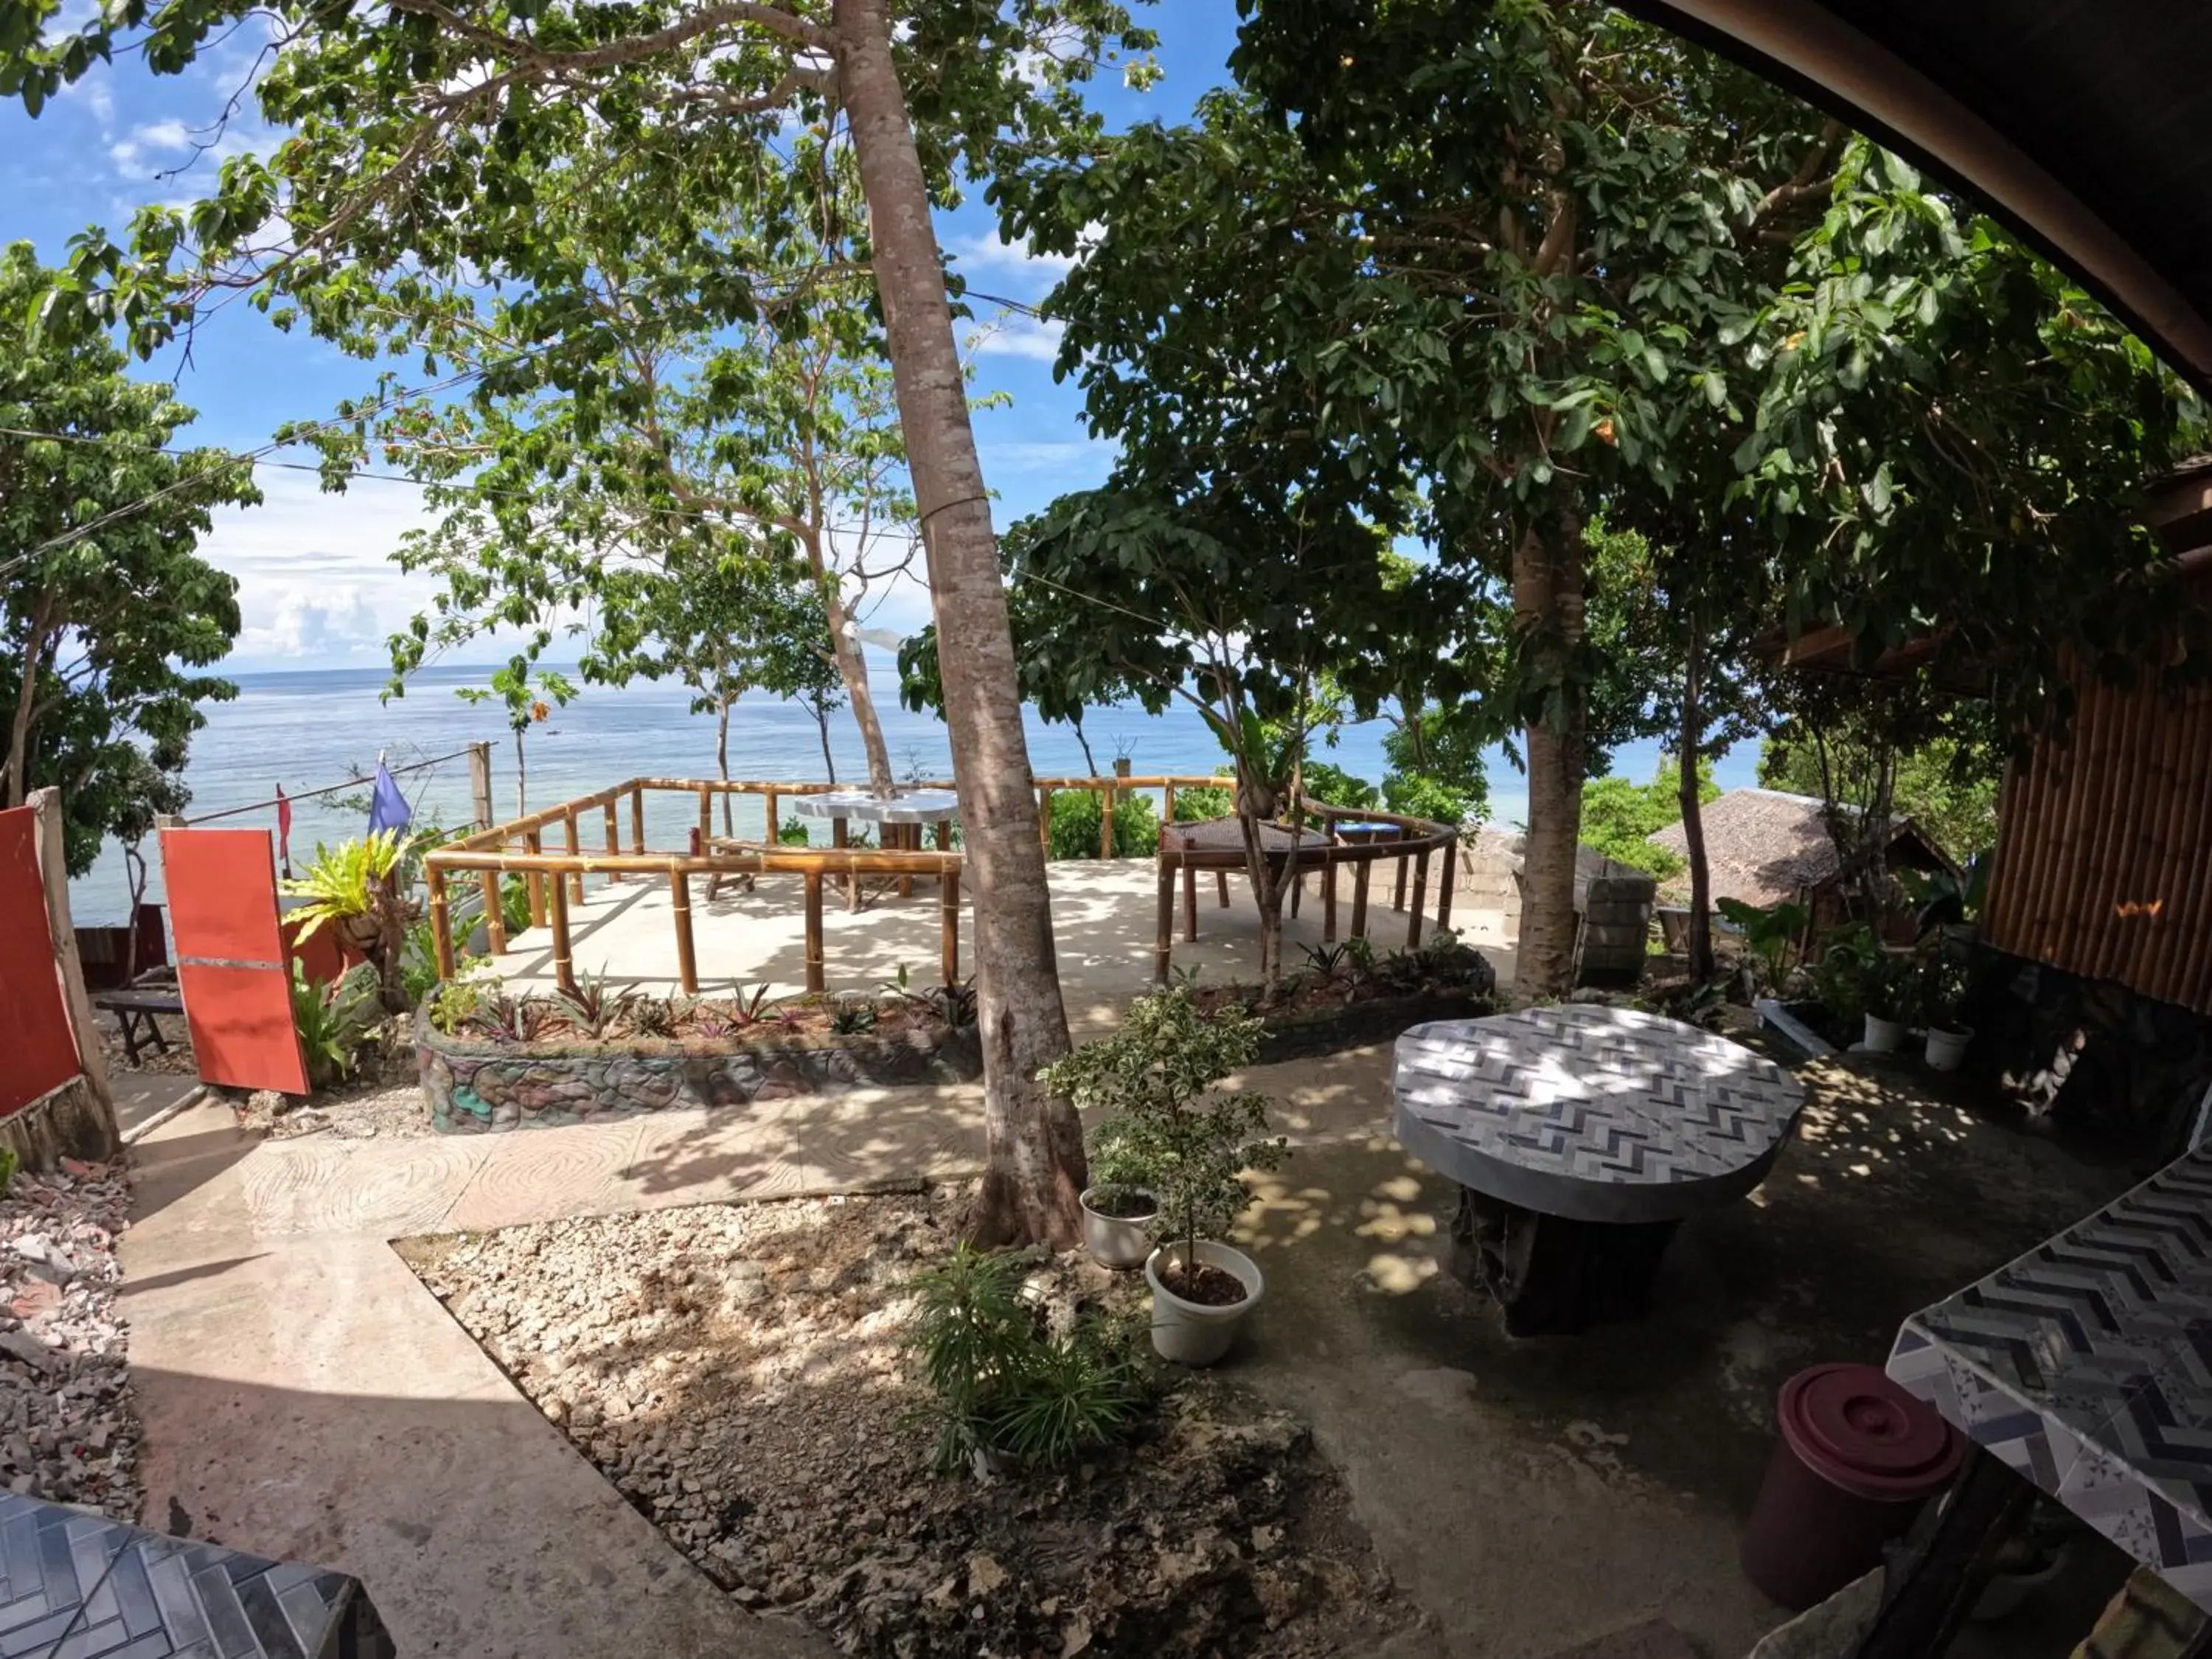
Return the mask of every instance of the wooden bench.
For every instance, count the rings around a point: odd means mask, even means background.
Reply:
[[[168,1045],[155,1017],[163,1013],[182,1017],[185,1006],[178,988],[118,988],[93,994],[94,1006],[116,1014],[130,1065],[137,1065],[141,1045],[149,1043],[161,1053],[168,1053]]]

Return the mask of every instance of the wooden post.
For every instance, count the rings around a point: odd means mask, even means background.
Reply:
[[[569,927],[568,889],[563,878],[556,872],[545,885],[552,941],[552,953],[556,984],[563,991],[575,988]]]
[[[1353,938],[1364,938],[1366,933],[1366,913],[1373,859],[1363,856],[1355,866],[1353,903],[1350,934]]]
[[[1116,802],[1116,787],[1109,782],[1102,794],[1102,825],[1099,858],[1103,860],[1109,860],[1115,856],[1114,836],[1114,816]]]
[[[534,927],[543,927],[548,925],[549,910],[545,890],[546,883],[543,872],[533,869],[526,874],[531,915],[531,925]],[[534,828],[525,834],[526,851],[533,857],[543,854],[542,832]]]
[[[688,875],[680,870],[671,872],[672,902],[674,920],[680,987],[685,995],[697,995],[698,985]]]
[[[1886,1568],[1882,1603],[1851,1652],[1860,1659],[1911,1659],[1942,1652],[1991,1577],[1999,1551],[2023,1519],[2033,1500],[2033,1489],[2021,1475],[1981,1447],[1972,1447],[1944,1503],[1930,1502]]]
[[[1176,785],[1170,781],[1164,785],[1164,798],[1162,821],[1163,824],[1175,822],[1176,794]]]
[[[780,844],[780,793],[773,787],[766,791],[764,812],[766,827],[763,840],[767,845],[775,846]]]
[[[1332,943],[1336,939],[1338,924],[1338,897],[1335,872],[1338,866],[1332,855],[1325,849],[1323,860],[1319,872],[1322,890],[1324,927],[1323,941],[1325,945]]]
[[[112,1089],[82,972],[69,902],[65,827],[59,790],[48,787],[30,792],[25,803],[33,810],[33,848],[41,870],[52,959],[70,1023],[79,1066],[99,1110],[101,1146],[70,1149],[75,1155],[100,1161],[113,1155],[121,1145]]]
[[[1217,867],[1216,871],[1218,898],[1218,908],[1230,908],[1231,902],[1229,889],[1229,872],[1226,868]]]
[[[804,873],[805,904],[805,940],[806,991],[819,995],[826,988],[823,959],[823,878],[820,871],[810,869]]]
[[[713,835],[713,792],[709,787],[702,782],[697,788],[698,804],[698,823],[702,842]]]
[[[957,985],[959,978],[959,893],[960,876],[957,868],[948,868],[940,878],[941,967],[944,983],[948,986]]]
[[[1156,986],[1165,986],[1170,972],[1176,877],[1176,866],[1162,858],[1158,864],[1157,917],[1153,981]]]
[[[483,905],[488,947],[492,955],[504,955],[508,948],[501,897],[501,877],[495,871],[481,872],[479,878]]]
[[[605,850],[610,856],[618,856],[621,851],[619,838],[619,827],[617,809],[612,798],[604,805],[604,827]],[[606,878],[609,884],[613,884],[621,878],[617,872],[609,872]]]
[[[1408,872],[1407,856],[1401,853],[1395,860],[1396,868],[1393,902],[1393,908],[1401,911],[1405,908]],[[1407,839],[1407,831],[1401,825],[1396,839],[1401,842]]]
[[[938,819],[933,826],[933,840],[936,849],[941,852],[949,851],[951,844],[951,823],[945,819]]]
[[[1184,938],[1188,944],[1197,940],[1197,870],[1187,861],[1183,866]]]
[[[632,854],[641,855],[646,852],[645,807],[645,791],[641,786],[630,792]]]
[[[572,855],[580,854],[580,844],[577,816],[574,807],[564,809],[562,813],[567,851]],[[584,899],[583,874],[579,869],[571,872],[568,878],[571,903],[581,904]]]
[[[1049,859],[1051,842],[1052,808],[1054,792],[1048,788],[1040,788],[1039,793],[1039,812],[1041,842]]]
[[[490,741],[485,740],[470,745],[468,759],[471,782],[474,828],[488,830],[495,822],[492,797]]]
[[[1439,879],[1439,898],[1436,926],[1441,930],[1449,927],[1459,848],[1456,835],[1447,840],[1444,846],[1444,860]]]
[[[919,852],[921,848],[921,828],[919,824],[906,824],[895,826],[886,823],[884,827],[887,835],[896,833],[897,845],[902,851]],[[902,871],[898,877],[898,892],[902,900],[913,896],[914,884],[912,873]]]
[[[456,971],[452,925],[446,879],[444,871],[433,864],[425,869],[434,958],[441,980],[451,979]]]
[[[832,848],[842,851],[849,847],[848,821],[842,816],[832,819]],[[857,874],[848,872],[845,878],[847,908],[850,912],[860,909],[860,880]]]
[[[1425,908],[1430,850],[1424,847],[1416,858],[1411,908],[1408,916],[1407,948],[1412,950],[1419,945]]]

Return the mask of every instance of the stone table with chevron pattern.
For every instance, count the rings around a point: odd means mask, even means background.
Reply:
[[[1453,1233],[1460,1268],[1497,1297],[1510,1334],[1528,1335],[1573,1331],[1595,1320],[1630,1315],[1645,1305],[1664,1250],[1680,1221],[1695,1212],[1742,1197],[1763,1180],[1794,1126],[1803,1093],[1784,1070],[1746,1048],[1693,1026],[1638,1011],[1594,1004],[1537,1007],[1508,1014],[1414,1026],[1397,1040],[1393,1065],[1395,1134],[1407,1150],[1462,1186]]]

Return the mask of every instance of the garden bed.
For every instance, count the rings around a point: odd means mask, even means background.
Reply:
[[[909,1659],[939,1654],[1312,1655],[1376,1651],[1416,1616],[1392,1591],[1335,1476],[1301,1425],[1215,1376],[1193,1376],[1160,1403],[1127,1444],[1097,1450],[1062,1474],[932,1474],[934,1427],[915,1415],[927,1401],[905,1343],[912,1275],[949,1251],[969,1195],[963,1188],[909,1194],[718,1206],[519,1227],[490,1234],[407,1241],[401,1250],[456,1318],[592,1462],[706,1574],[747,1607],[775,1607],[823,1631],[846,1652]],[[1108,1275],[1070,1256],[1043,1264],[1031,1285],[1054,1319],[1091,1304],[1109,1312],[1142,1306],[1140,1275]]]
[[[981,1075],[981,1041],[973,1024],[947,1024],[903,998],[880,1008],[868,1004],[866,1028],[839,1032],[854,1017],[840,1005],[809,1001],[746,1012],[726,1002],[657,1002],[650,1035],[618,1013],[608,1015],[603,1036],[591,1037],[554,1000],[501,1000],[497,1018],[479,1015],[448,1031],[434,1016],[435,992],[416,1019],[417,1068],[433,1127],[444,1133],[472,1133],[562,1125],[683,1107],[709,1107],[860,1088],[969,1081]]]
[[[1233,1008],[1257,1016],[1266,1027],[1255,1063],[1273,1064],[1391,1041],[1413,1025],[1436,1020],[1474,1018],[1497,1011],[1496,976],[1486,957],[1443,933],[1419,951],[1395,952],[1378,959],[1340,945],[1310,952],[1316,965],[1285,976],[1272,994],[1255,985],[1194,986],[1192,999],[1201,1012],[1210,1014]]]

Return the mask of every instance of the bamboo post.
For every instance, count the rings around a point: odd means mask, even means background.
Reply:
[[[805,902],[805,939],[806,991],[819,995],[826,988],[823,956],[823,878],[820,871],[809,869],[804,875]]]
[[[957,870],[947,869],[940,879],[941,968],[944,983],[948,986],[957,985],[959,975],[959,875]]]
[[[675,869],[670,877],[680,987],[685,995],[697,995],[698,982],[688,874]]]
[[[708,784],[702,783],[697,786],[698,811],[698,823],[702,842],[713,835],[713,791]]]
[[[766,826],[763,841],[770,846],[780,844],[780,797],[778,790],[772,787],[766,790],[764,811]]]
[[[556,986],[567,992],[575,988],[569,927],[568,889],[566,884],[558,872],[545,884],[552,940],[552,953]]]
[[[1114,816],[1116,802],[1116,787],[1110,781],[1102,793],[1102,821],[1099,858],[1103,860],[1110,860],[1115,855],[1114,836]]]
[[[1153,981],[1156,985],[1164,986],[1169,979],[1170,971],[1176,878],[1176,867],[1164,857],[1158,862],[1155,952]]]
[[[1366,915],[1373,860],[1371,857],[1362,856],[1355,865],[1353,899],[1350,938],[1364,938],[1366,933]]]
[[[1325,945],[1334,943],[1337,935],[1338,921],[1337,865],[1331,852],[1325,849],[1319,872],[1322,890],[1324,927],[1322,941]]]
[[[484,871],[479,876],[483,904],[488,948],[492,955],[504,955],[508,948],[501,901],[501,878],[496,872]]]
[[[951,842],[950,820],[939,819],[933,825],[933,839],[935,848],[940,852],[950,851]]]
[[[1176,786],[1171,780],[1164,784],[1164,799],[1162,813],[1162,823],[1175,822],[1176,794]]]
[[[444,872],[434,864],[425,869],[435,962],[441,980],[451,979],[455,972],[453,940],[447,884]]]
[[[896,826],[897,845],[902,851],[921,851],[921,832],[919,823]],[[913,876],[902,871],[898,878],[899,896],[902,899],[912,898],[914,888]],[[889,832],[893,827],[886,823],[885,829]]]
[[[646,851],[645,811],[644,807],[645,792],[641,786],[633,788],[630,798],[632,853],[641,856]]]
[[[532,927],[544,927],[548,925],[549,913],[545,878],[543,872],[532,868],[526,876]],[[525,835],[526,851],[532,856],[543,855],[542,834],[538,829],[533,828]]]
[[[563,809],[562,817],[566,849],[573,857],[580,854],[580,842],[576,813],[573,805]],[[579,868],[571,872],[568,878],[570,902],[580,905],[584,899],[582,871]]]
[[[1443,848],[1443,863],[1440,872],[1438,907],[1436,925],[1440,931],[1449,927],[1459,848],[1456,833],[1446,839]]]
[[[1395,875],[1393,902],[1393,908],[1401,911],[1405,908],[1408,872],[1407,854],[1401,851],[1395,860]],[[1407,833],[1401,825],[1395,839],[1402,844],[1407,838]]]
[[[611,856],[618,856],[620,853],[619,828],[617,808],[611,797],[604,805],[604,831],[606,853]],[[609,872],[606,878],[611,885],[621,879],[617,872]]]
[[[1049,859],[1051,842],[1052,809],[1054,791],[1046,787],[1038,792],[1041,844]]]
[[[1412,900],[1408,918],[1407,948],[1412,950],[1419,945],[1425,908],[1430,850],[1425,846],[1416,858]]]

